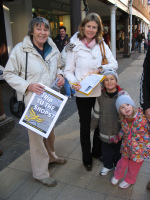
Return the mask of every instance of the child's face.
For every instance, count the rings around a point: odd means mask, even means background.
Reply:
[[[107,92],[112,93],[116,91],[117,80],[116,79],[114,75],[106,75],[106,78],[104,80],[104,87],[105,87]]]
[[[122,115],[123,115],[128,118],[130,118],[132,116],[134,109],[133,111],[133,106],[129,104],[122,104],[119,109]]]

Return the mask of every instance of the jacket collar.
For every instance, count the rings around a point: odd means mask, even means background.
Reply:
[[[119,93],[122,89],[119,85],[118,85],[116,87]],[[105,92],[106,92],[106,88],[104,87],[102,91]]]
[[[51,38],[48,37],[48,39],[45,44],[44,53],[45,60],[49,59],[49,56],[51,56],[56,53],[58,52],[59,54],[59,51],[56,46],[54,42],[53,42]],[[22,45],[23,49],[25,52],[29,52],[29,53],[31,52],[38,55],[39,54],[34,47],[32,42],[31,41],[30,37],[28,36],[26,36],[23,41]]]

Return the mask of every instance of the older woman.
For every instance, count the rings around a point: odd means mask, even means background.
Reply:
[[[97,85],[89,96],[85,96],[85,95],[78,92],[80,88],[80,81],[89,73],[100,73],[103,69],[107,69],[105,68],[111,69],[111,68],[116,70],[118,67],[117,61],[114,58],[108,46],[104,43],[105,51],[108,64],[101,66],[102,58],[99,43],[103,41],[102,36],[102,23],[100,17],[95,13],[91,13],[84,18],[79,27],[79,33],[73,36],[70,43],[67,45],[66,49],[68,49],[66,60],[66,64],[64,73],[66,78],[71,82],[75,84],[71,86],[76,90],[75,96],[76,94],[76,102],[78,110],[79,115],[80,127],[80,138],[82,150],[82,155],[83,163],[87,171],[92,171],[92,156],[95,157],[94,153],[98,154],[101,150],[100,142],[97,131],[94,133],[92,153],[91,150],[90,133],[91,111],[93,106],[95,102],[95,97],[101,96],[101,85],[99,84]]]
[[[50,88],[57,76],[59,78],[58,85],[59,86],[64,84],[64,79],[62,75],[62,71],[58,67],[58,62],[60,54],[59,51],[53,41],[49,37],[49,23],[45,18],[41,17],[37,17],[30,22],[28,30],[28,34],[21,43],[17,44],[12,51],[4,71],[4,77],[9,84],[17,91],[17,96],[18,100],[22,100],[22,96],[25,95],[25,104],[27,105],[33,93],[35,93],[39,95],[43,93],[44,87],[38,83],[40,82]],[[33,177],[44,184],[48,186],[54,186],[58,183],[52,178],[51,178],[49,173],[48,168],[49,163],[54,162],[60,164],[65,164],[66,160],[58,157],[55,153],[54,144],[55,137],[53,129],[51,133],[47,139],[30,130],[28,130],[30,146],[31,162],[33,174]],[[24,80],[25,74],[26,51],[28,52],[27,75],[27,80]]]

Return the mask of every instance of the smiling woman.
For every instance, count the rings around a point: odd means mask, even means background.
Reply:
[[[25,104],[27,105],[33,93],[40,95],[44,92],[44,85],[50,87],[57,77],[59,80],[57,84],[60,86],[64,84],[63,72],[59,69],[59,58],[60,54],[59,51],[54,43],[50,37],[49,39],[49,22],[45,18],[41,17],[37,17],[32,20],[29,25],[28,31],[28,35],[24,38],[23,42],[16,45],[12,51],[4,71],[4,77],[9,84],[17,91],[18,100],[22,101],[22,95],[24,95]],[[56,186],[57,182],[52,178],[51,179],[48,169],[48,164],[54,162],[58,164],[65,164],[66,160],[58,157],[55,153],[54,143],[55,137],[53,128],[48,138],[46,139],[34,132],[30,130],[28,130],[30,146],[31,162],[32,167],[33,177],[44,184],[51,187]],[[26,53],[28,53],[27,72],[27,78],[25,81],[25,71]],[[40,113],[45,111],[40,108]],[[42,85],[38,83],[44,84]]]
[[[101,85],[99,84],[94,88],[90,95],[86,96],[77,91],[81,89],[80,82],[88,73],[92,74],[93,73],[99,74],[103,69],[117,69],[118,67],[117,61],[114,58],[108,46],[103,42],[104,44],[105,51],[108,64],[102,65],[102,57],[99,44],[103,41],[102,32],[102,23],[101,19],[99,15],[95,13],[91,13],[85,17],[79,26],[79,32],[74,35],[71,39],[69,44],[66,47],[67,52],[66,63],[64,73],[69,82],[72,83],[72,88],[75,89],[76,102],[78,110],[80,121],[80,139],[82,150],[82,155],[83,163],[87,171],[92,171],[92,157],[96,158],[100,158],[102,156],[101,147],[101,142],[99,136],[99,130],[97,129],[95,130],[93,138],[93,142],[92,153],[91,151],[90,130],[91,116],[91,112],[94,105],[96,97],[101,96]]]
[[[86,22],[84,29],[85,39],[86,37],[87,43],[90,43],[95,36],[98,30],[98,26],[96,22],[95,21],[91,21],[87,23]]]
[[[43,46],[45,42],[46,42],[49,35],[49,29],[44,27],[46,26],[42,23],[41,25],[35,26],[33,33],[31,34],[33,37],[33,42],[39,49],[43,50]]]

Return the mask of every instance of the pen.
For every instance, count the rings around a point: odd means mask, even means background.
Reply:
[[[79,85],[71,82],[69,82],[69,83],[76,86]]]

